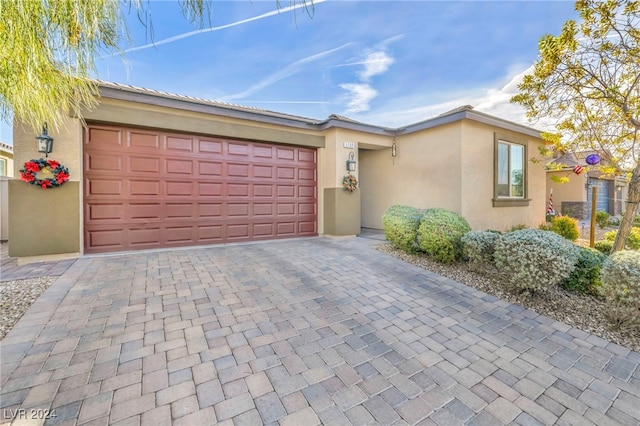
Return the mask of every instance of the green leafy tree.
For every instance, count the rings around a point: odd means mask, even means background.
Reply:
[[[581,19],[579,24],[572,20],[566,21],[559,36],[544,35],[539,42],[539,58],[534,65],[532,73],[525,76],[519,87],[519,93],[511,100],[525,107],[529,119],[549,118],[555,122],[555,133],[544,133],[543,138],[554,145],[557,152],[597,151],[605,160],[599,171],[612,175],[626,172],[629,176],[628,196],[625,213],[614,246],[613,251],[622,250],[640,201],[640,1],[609,1],[578,0],[575,7]]]
[[[37,129],[46,121],[55,130],[61,125],[65,116],[70,114],[80,117],[81,108],[96,106],[97,84],[91,77],[96,75],[94,58],[101,53],[122,52],[121,44],[128,41],[127,13],[135,13],[151,38],[153,34],[147,0],[0,0],[0,118],[8,122],[11,115]],[[184,18],[201,27],[207,22],[210,14],[210,0],[180,0]],[[289,0],[290,8],[299,4],[311,15],[313,0]],[[279,0],[275,0],[276,6],[281,7]]]

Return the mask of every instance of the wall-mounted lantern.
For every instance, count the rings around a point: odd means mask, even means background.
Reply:
[[[355,155],[353,151],[352,150],[349,154],[349,158],[346,162],[346,167],[347,171],[351,172],[355,172],[356,170],[356,166]]]
[[[38,152],[45,153],[45,157],[48,157],[48,153],[52,152],[53,145],[53,141],[54,141],[53,137],[49,136],[47,132],[47,124],[45,123],[43,127],[42,134],[38,135],[36,138],[38,146]]]

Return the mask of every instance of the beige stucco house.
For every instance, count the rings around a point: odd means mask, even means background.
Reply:
[[[527,161],[542,142],[539,131],[464,107],[406,127],[390,128],[362,123],[334,115],[323,121],[111,83],[101,83],[99,106],[84,113],[85,124],[71,116],[62,130],[49,132],[55,139],[54,150],[49,156],[70,169],[70,181],[57,188],[42,189],[17,179],[10,182],[10,256],[73,255],[323,235],[338,236],[359,234],[362,227],[381,228],[381,215],[390,205],[402,203],[421,208],[444,207],[464,215],[474,229],[504,229],[516,224],[535,226],[544,220],[546,197],[544,165]],[[38,130],[14,124],[14,157],[17,165],[41,156],[37,151],[35,140]],[[345,191],[341,182],[349,172],[358,178],[359,188],[353,192]],[[355,171],[346,171],[349,159],[355,161]]]
[[[590,170],[586,169],[577,175],[573,170],[574,166],[579,165],[587,168],[585,160],[587,153],[578,153],[576,154],[569,154],[553,159],[548,162],[549,167],[546,178],[547,193],[551,195],[556,213],[570,216],[581,220],[588,219],[591,215],[593,188],[597,186],[596,195],[596,211],[604,211],[613,216],[619,216],[625,209],[624,201],[627,196],[628,186],[624,176],[613,176],[605,175],[596,170]],[[561,183],[553,179],[555,177],[566,178],[569,180]]]

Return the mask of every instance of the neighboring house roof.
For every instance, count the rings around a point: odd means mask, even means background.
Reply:
[[[116,83],[102,81],[98,81],[100,95],[106,98],[123,100],[212,114],[233,118],[246,119],[271,124],[276,124],[311,130],[323,130],[335,127],[360,131],[377,134],[397,136],[422,130],[465,119],[471,120],[539,138],[541,133],[539,130],[474,110],[472,106],[466,105],[447,112],[426,120],[403,127],[396,128],[367,124],[338,115],[333,114],[324,120],[319,120],[257,108],[165,92]]]
[[[0,151],[7,152],[5,153],[13,154],[13,146],[0,142]]]

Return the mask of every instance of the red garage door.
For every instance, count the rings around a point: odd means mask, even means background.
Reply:
[[[154,130],[95,125],[88,125],[84,135],[84,232],[86,253],[109,252],[317,235],[316,149],[170,133]]]

